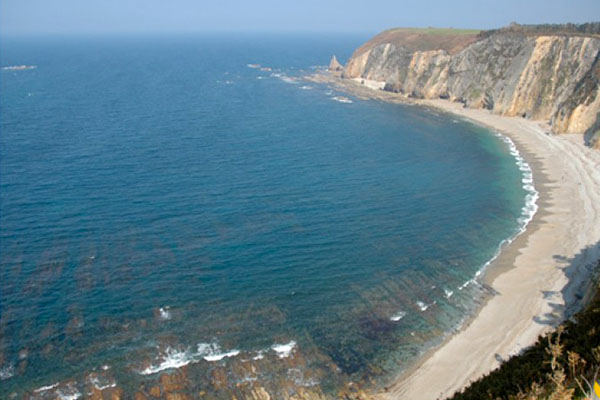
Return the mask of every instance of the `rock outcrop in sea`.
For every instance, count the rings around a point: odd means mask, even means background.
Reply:
[[[333,72],[338,71],[342,71],[344,68],[339,62],[334,54],[332,57],[329,65],[328,70]]]
[[[497,114],[522,117],[549,122],[553,133],[580,133],[585,135],[586,143],[600,149],[600,33],[566,32],[555,26],[546,30],[523,27],[517,25],[495,31],[481,32],[450,30],[412,29],[398,29],[383,32],[356,50],[344,68],[343,77],[364,79],[385,82],[384,90],[401,93],[409,97],[430,99],[445,98],[463,103],[467,107],[488,109]]]

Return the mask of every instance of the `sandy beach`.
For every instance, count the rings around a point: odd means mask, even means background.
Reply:
[[[522,155],[532,168],[535,186],[540,195],[538,211],[524,233],[507,246],[489,268],[484,279],[498,294],[490,298],[470,322],[442,345],[430,352],[419,364],[395,379],[379,397],[383,399],[432,400],[445,398],[497,367],[500,362],[535,342],[539,335],[549,330],[580,306],[588,288],[592,269],[600,257],[600,153],[584,146],[583,135],[548,135],[548,129],[538,121],[495,115],[486,110],[469,109],[448,100],[417,100],[413,103],[451,113],[488,127],[511,138]],[[374,90],[354,82],[340,83],[342,89],[350,90],[359,97],[368,97],[386,101],[402,102],[401,96]]]
[[[535,342],[538,336],[553,327],[578,306],[589,281],[590,270],[600,256],[600,153],[584,147],[582,135],[549,136],[537,121],[494,115],[484,110],[467,109],[444,99],[420,102],[453,113],[487,126],[510,137],[532,167],[535,185],[540,194],[539,210],[525,232],[506,248],[490,268],[487,278],[491,287],[499,293],[487,302],[470,324],[436,350],[417,368],[394,382],[382,397],[388,399],[435,399],[449,396],[469,383],[497,367],[500,362]]]

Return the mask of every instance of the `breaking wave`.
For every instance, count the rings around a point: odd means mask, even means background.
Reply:
[[[400,321],[405,315],[406,317],[406,312],[403,311],[399,311],[390,317],[390,320],[394,322]]]
[[[485,263],[475,274],[474,278],[468,280],[458,287],[458,290],[462,290],[467,286],[471,284],[476,284],[477,280],[492,262],[496,260],[500,254],[503,248],[511,243],[520,235],[525,232],[527,226],[532,220],[538,209],[537,201],[539,198],[539,192],[535,189],[532,169],[528,163],[522,157],[513,140],[506,136],[499,133],[494,134],[501,139],[508,146],[509,152],[515,159],[515,163],[518,167],[522,174],[522,187],[527,193],[525,196],[525,204],[521,210],[521,214],[517,220],[519,227],[517,233],[511,237],[502,241],[498,246],[492,258]]]
[[[189,349],[176,349],[168,346],[163,353],[158,358],[158,363],[149,366],[138,372],[143,375],[151,375],[166,370],[179,368],[192,363],[196,363],[202,360],[209,362],[214,362],[219,361],[225,358],[233,357],[238,355],[240,351],[235,349],[229,351],[223,352],[218,344],[214,343],[199,343],[195,350]]]
[[[296,346],[296,342],[292,340],[288,343],[284,344],[274,344],[271,348],[272,350],[276,352],[279,358],[285,358],[290,356]]]

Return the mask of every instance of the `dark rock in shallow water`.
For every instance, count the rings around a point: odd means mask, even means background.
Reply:
[[[184,389],[187,385],[187,379],[184,368],[182,368],[171,374],[166,373],[161,375],[160,380],[162,386],[165,392],[179,391]]]

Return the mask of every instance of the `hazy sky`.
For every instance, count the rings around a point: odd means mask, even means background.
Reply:
[[[386,28],[401,26],[420,26],[491,28],[503,26],[515,20],[520,23],[567,22],[586,22],[600,19],[600,0],[389,0],[253,0],[26,0],[0,0],[0,34],[45,33],[151,32],[190,31],[289,31],[376,32]]]

